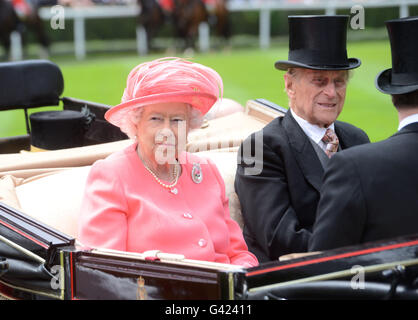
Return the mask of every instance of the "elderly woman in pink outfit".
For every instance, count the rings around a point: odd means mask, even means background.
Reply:
[[[79,238],[83,244],[92,247],[137,252],[153,250],[184,255],[187,259],[192,259],[239,265],[246,267],[256,266],[258,262],[255,256],[249,252],[238,224],[230,218],[224,183],[214,163],[209,160],[184,151],[187,134],[191,129],[200,127],[203,116],[217,100],[222,92],[222,80],[215,71],[202,65],[178,58],[164,58],[141,64],[134,68],[128,76],[127,85],[122,98],[122,103],[110,109],[104,116],[109,122],[121,128],[133,141],[132,145],[93,164],[88,177],[79,222]]]

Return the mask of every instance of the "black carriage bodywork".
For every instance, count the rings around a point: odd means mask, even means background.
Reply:
[[[153,256],[145,257],[131,253],[84,248],[72,238],[36,221],[22,213],[0,203],[0,296],[10,299],[111,299],[189,300],[310,299],[418,299],[418,235],[332,250],[296,259],[266,263],[254,268],[244,269],[190,260],[160,259]]]
[[[221,269],[206,266],[192,265],[188,263],[171,261],[165,262],[153,257],[141,259],[134,254],[109,251],[93,250],[77,245],[75,240],[34,220],[21,212],[0,203],[0,256],[2,266],[7,265],[0,276],[0,296],[11,299],[233,299],[244,294],[244,279],[245,273],[237,268]]]

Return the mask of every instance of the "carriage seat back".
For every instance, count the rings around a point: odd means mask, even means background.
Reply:
[[[9,62],[0,63],[0,110],[22,109],[46,106],[54,106],[59,105],[59,100],[64,88],[64,83],[63,76],[59,67],[55,64],[47,60],[25,60],[27,61]]]

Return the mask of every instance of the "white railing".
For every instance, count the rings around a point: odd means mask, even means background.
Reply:
[[[260,16],[259,23],[259,47],[263,49],[270,47],[270,38],[271,12],[282,10],[324,10],[326,14],[335,14],[337,9],[348,9],[356,5],[360,5],[367,8],[399,7],[399,17],[404,17],[409,15],[409,6],[414,5],[418,5],[418,0],[313,0],[229,0],[227,4],[228,8],[231,12],[250,11],[258,11]],[[98,6],[92,7],[83,7],[77,8],[65,7],[64,12],[64,16],[65,20],[73,20],[74,26],[74,33],[75,55],[77,59],[84,59],[86,55],[85,24],[85,20],[89,19],[102,18],[136,17],[140,13],[140,9],[137,5],[115,6]],[[207,51],[210,47],[209,26],[203,23],[199,29],[199,46],[202,51]],[[142,55],[147,53],[147,45],[144,32],[142,28],[138,27],[136,32],[137,36],[137,52]],[[43,7],[39,12],[42,19],[50,21],[54,14],[50,7]],[[15,39],[12,44],[18,46],[21,44]],[[12,52],[22,52],[18,48],[12,49]],[[12,57],[16,60],[20,57]]]
[[[75,54],[77,59],[84,59],[86,55],[85,23],[85,20],[89,19],[106,18],[137,17],[140,12],[140,8],[135,5],[130,5],[126,6],[105,6],[83,7],[64,7],[64,16],[65,20],[74,20],[74,31]],[[40,8],[39,13],[40,17],[45,20],[51,21],[55,14],[52,8],[46,7]],[[139,38],[136,42],[140,43]]]
[[[337,9],[349,9],[356,5],[360,5],[367,8],[399,7],[399,17],[404,17],[409,16],[409,6],[418,4],[418,0],[331,0],[248,0],[230,0],[228,3],[228,8],[231,12],[236,11],[259,11],[260,18],[259,21],[259,42],[260,48],[268,48],[270,45],[270,17],[272,11],[299,10],[324,10],[326,15],[327,14],[331,15],[336,14]]]

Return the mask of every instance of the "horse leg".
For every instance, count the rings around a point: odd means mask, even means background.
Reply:
[[[217,18],[216,30],[218,37],[220,37],[221,42],[223,46],[227,45],[228,46],[229,45],[229,41],[231,34],[231,28],[228,9],[226,7],[225,1],[221,0],[217,0],[216,3],[215,14]]]
[[[162,17],[161,18],[162,13],[156,5],[158,4],[156,4],[150,16],[149,22],[145,25],[145,29],[147,34],[147,39],[148,47],[150,51],[154,49],[154,45],[153,40],[156,36],[163,22]]]
[[[11,55],[11,36],[12,32],[16,29],[16,26],[18,22],[18,18],[13,8],[11,1],[0,0],[0,41],[3,45],[4,51],[2,59],[7,60],[11,59],[10,53]]]
[[[230,28],[229,13],[224,0],[215,0],[214,6],[208,12],[208,20],[209,24],[214,30],[217,37],[216,42],[217,42],[216,46],[220,46],[223,47],[229,41],[230,35]]]
[[[154,27],[152,24],[148,24],[144,26],[146,34],[147,43],[148,51],[153,51],[154,49],[154,45],[153,41],[155,33]]]
[[[49,57],[49,53],[50,41],[45,31],[41,20],[38,14],[34,15],[29,21],[28,19],[28,25],[33,28],[34,31],[37,37],[39,43],[41,44],[42,48],[40,55],[41,58],[47,58]]]
[[[191,36],[187,36],[185,39],[184,54],[188,56],[192,56],[194,54],[195,50],[194,38]]]
[[[187,26],[183,25],[185,24],[179,21],[181,20],[177,18],[172,20],[172,21],[174,25],[173,31],[174,29],[174,37],[175,41],[174,47],[184,51],[187,47],[187,32],[186,30]]]
[[[6,33],[3,33],[1,36],[1,41],[3,45],[4,51],[2,58],[2,60],[9,60],[10,58],[10,44],[11,46],[10,38],[10,34]]]
[[[191,26],[188,31],[185,38],[185,54],[189,55],[193,55],[196,50],[196,41],[198,33],[198,24],[195,24]]]
[[[231,48],[230,44],[231,28],[228,19],[224,19],[218,26],[218,34],[220,42],[220,44],[222,48],[227,50],[228,52]]]

